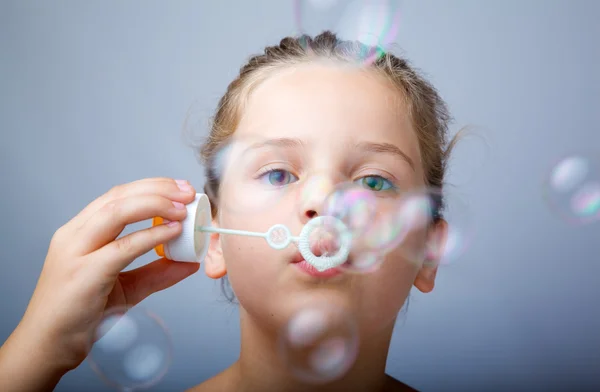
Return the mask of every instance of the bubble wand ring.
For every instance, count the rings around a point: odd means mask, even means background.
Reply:
[[[331,216],[321,216],[312,219],[304,226],[298,239],[298,247],[301,254],[306,261],[313,266],[320,272],[342,265],[348,258],[352,244],[352,236],[351,232],[345,224],[340,220]],[[316,256],[311,249],[310,235],[315,229],[325,224],[334,229],[339,235],[340,242],[338,251],[333,255],[326,255]]]

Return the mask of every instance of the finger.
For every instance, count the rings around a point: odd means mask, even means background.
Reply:
[[[90,253],[115,240],[127,225],[135,223],[158,216],[170,221],[178,221],[184,219],[187,215],[187,211],[183,203],[171,201],[165,197],[157,195],[139,195],[111,201],[94,214],[73,236],[73,250],[76,254],[83,255]]]
[[[87,206],[76,216],[68,222],[66,226],[75,230],[79,229],[86,221],[105,205],[114,200],[145,194],[158,194],[176,201],[186,204],[192,201],[195,196],[195,190],[186,180],[175,180],[168,178],[150,178],[135,181],[130,183],[119,185],[114,187],[109,191],[95,200]]]
[[[178,262],[172,261],[162,258],[137,269],[121,273],[120,279],[127,301],[127,305],[134,306],[152,294],[170,287],[176,284],[195,273],[199,270],[200,263],[190,262]]]
[[[135,259],[151,250],[160,244],[166,243],[181,234],[182,226],[180,222],[173,221],[167,224],[158,225],[129,234],[108,244],[91,254],[92,260],[90,264],[99,269],[98,273],[110,278],[114,278]]]

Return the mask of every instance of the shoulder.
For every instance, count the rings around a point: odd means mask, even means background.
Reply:
[[[413,391],[418,392],[417,390],[387,374],[386,375],[386,381],[384,389],[385,392],[411,392]]]

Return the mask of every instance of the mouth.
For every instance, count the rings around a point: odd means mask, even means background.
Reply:
[[[344,224],[334,219],[330,224],[324,219],[327,217],[319,217],[314,219],[305,226],[303,230],[303,242],[298,246],[299,250],[291,261],[294,267],[304,274],[313,277],[325,279],[339,275],[344,272],[342,265],[349,263],[349,250],[350,243]],[[309,264],[305,257],[312,261]],[[331,267],[324,270],[323,267]]]
[[[322,271],[317,270],[316,268],[305,260],[299,252],[294,259],[290,263],[291,265],[302,273],[313,277],[320,278],[331,278],[339,275],[344,272],[339,268],[332,268]]]

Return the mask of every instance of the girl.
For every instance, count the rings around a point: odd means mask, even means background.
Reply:
[[[365,66],[363,53],[371,53],[359,43],[342,41],[329,31],[315,37],[285,38],[276,46],[266,48],[264,54],[251,58],[221,99],[208,140],[200,151],[205,164],[207,182],[204,190],[211,198],[213,226],[264,232],[273,225],[281,222],[296,234],[308,220],[323,214],[323,199],[340,183],[349,181],[374,193],[380,206],[391,205],[401,192],[427,187],[441,188],[451,145],[445,142],[449,116],[445,105],[434,88],[401,59],[387,52]],[[437,269],[435,260],[411,260],[400,246],[388,252],[380,268],[369,274],[340,274],[335,271],[318,272],[298,266],[298,251],[292,247],[276,252],[261,239],[213,234],[204,264],[205,274],[214,279],[227,277],[239,301],[242,337],[239,359],[225,371],[190,390],[195,391],[381,391],[415,390],[385,374],[386,359],[396,317],[413,285],[422,292],[432,291]],[[63,375],[85,360],[93,331],[106,309],[119,305],[134,306],[149,295],[169,287],[199,270],[197,263],[179,263],[161,259],[134,271],[120,272],[137,257],[179,235],[186,205],[194,199],[195,190],[185,181],[158,178],[142,180],[113,188],[54,233],[40,279],[22,321],[0,350],[0,389],[4,391],[29,391],[52,390]],[[307,297],[344,306],[357,322],[360,339],[359,356],[344,377],[316,387],[292,377],[277,354],[277,335],[287,320],[305,303]],[[159,216],[170,222],[116,239],[126,225]],[[420,240],[423,248],[430,237],[443,241],[448,226],[439,214]],[[229,146],[225,165],[219,166],[223,146]]]

